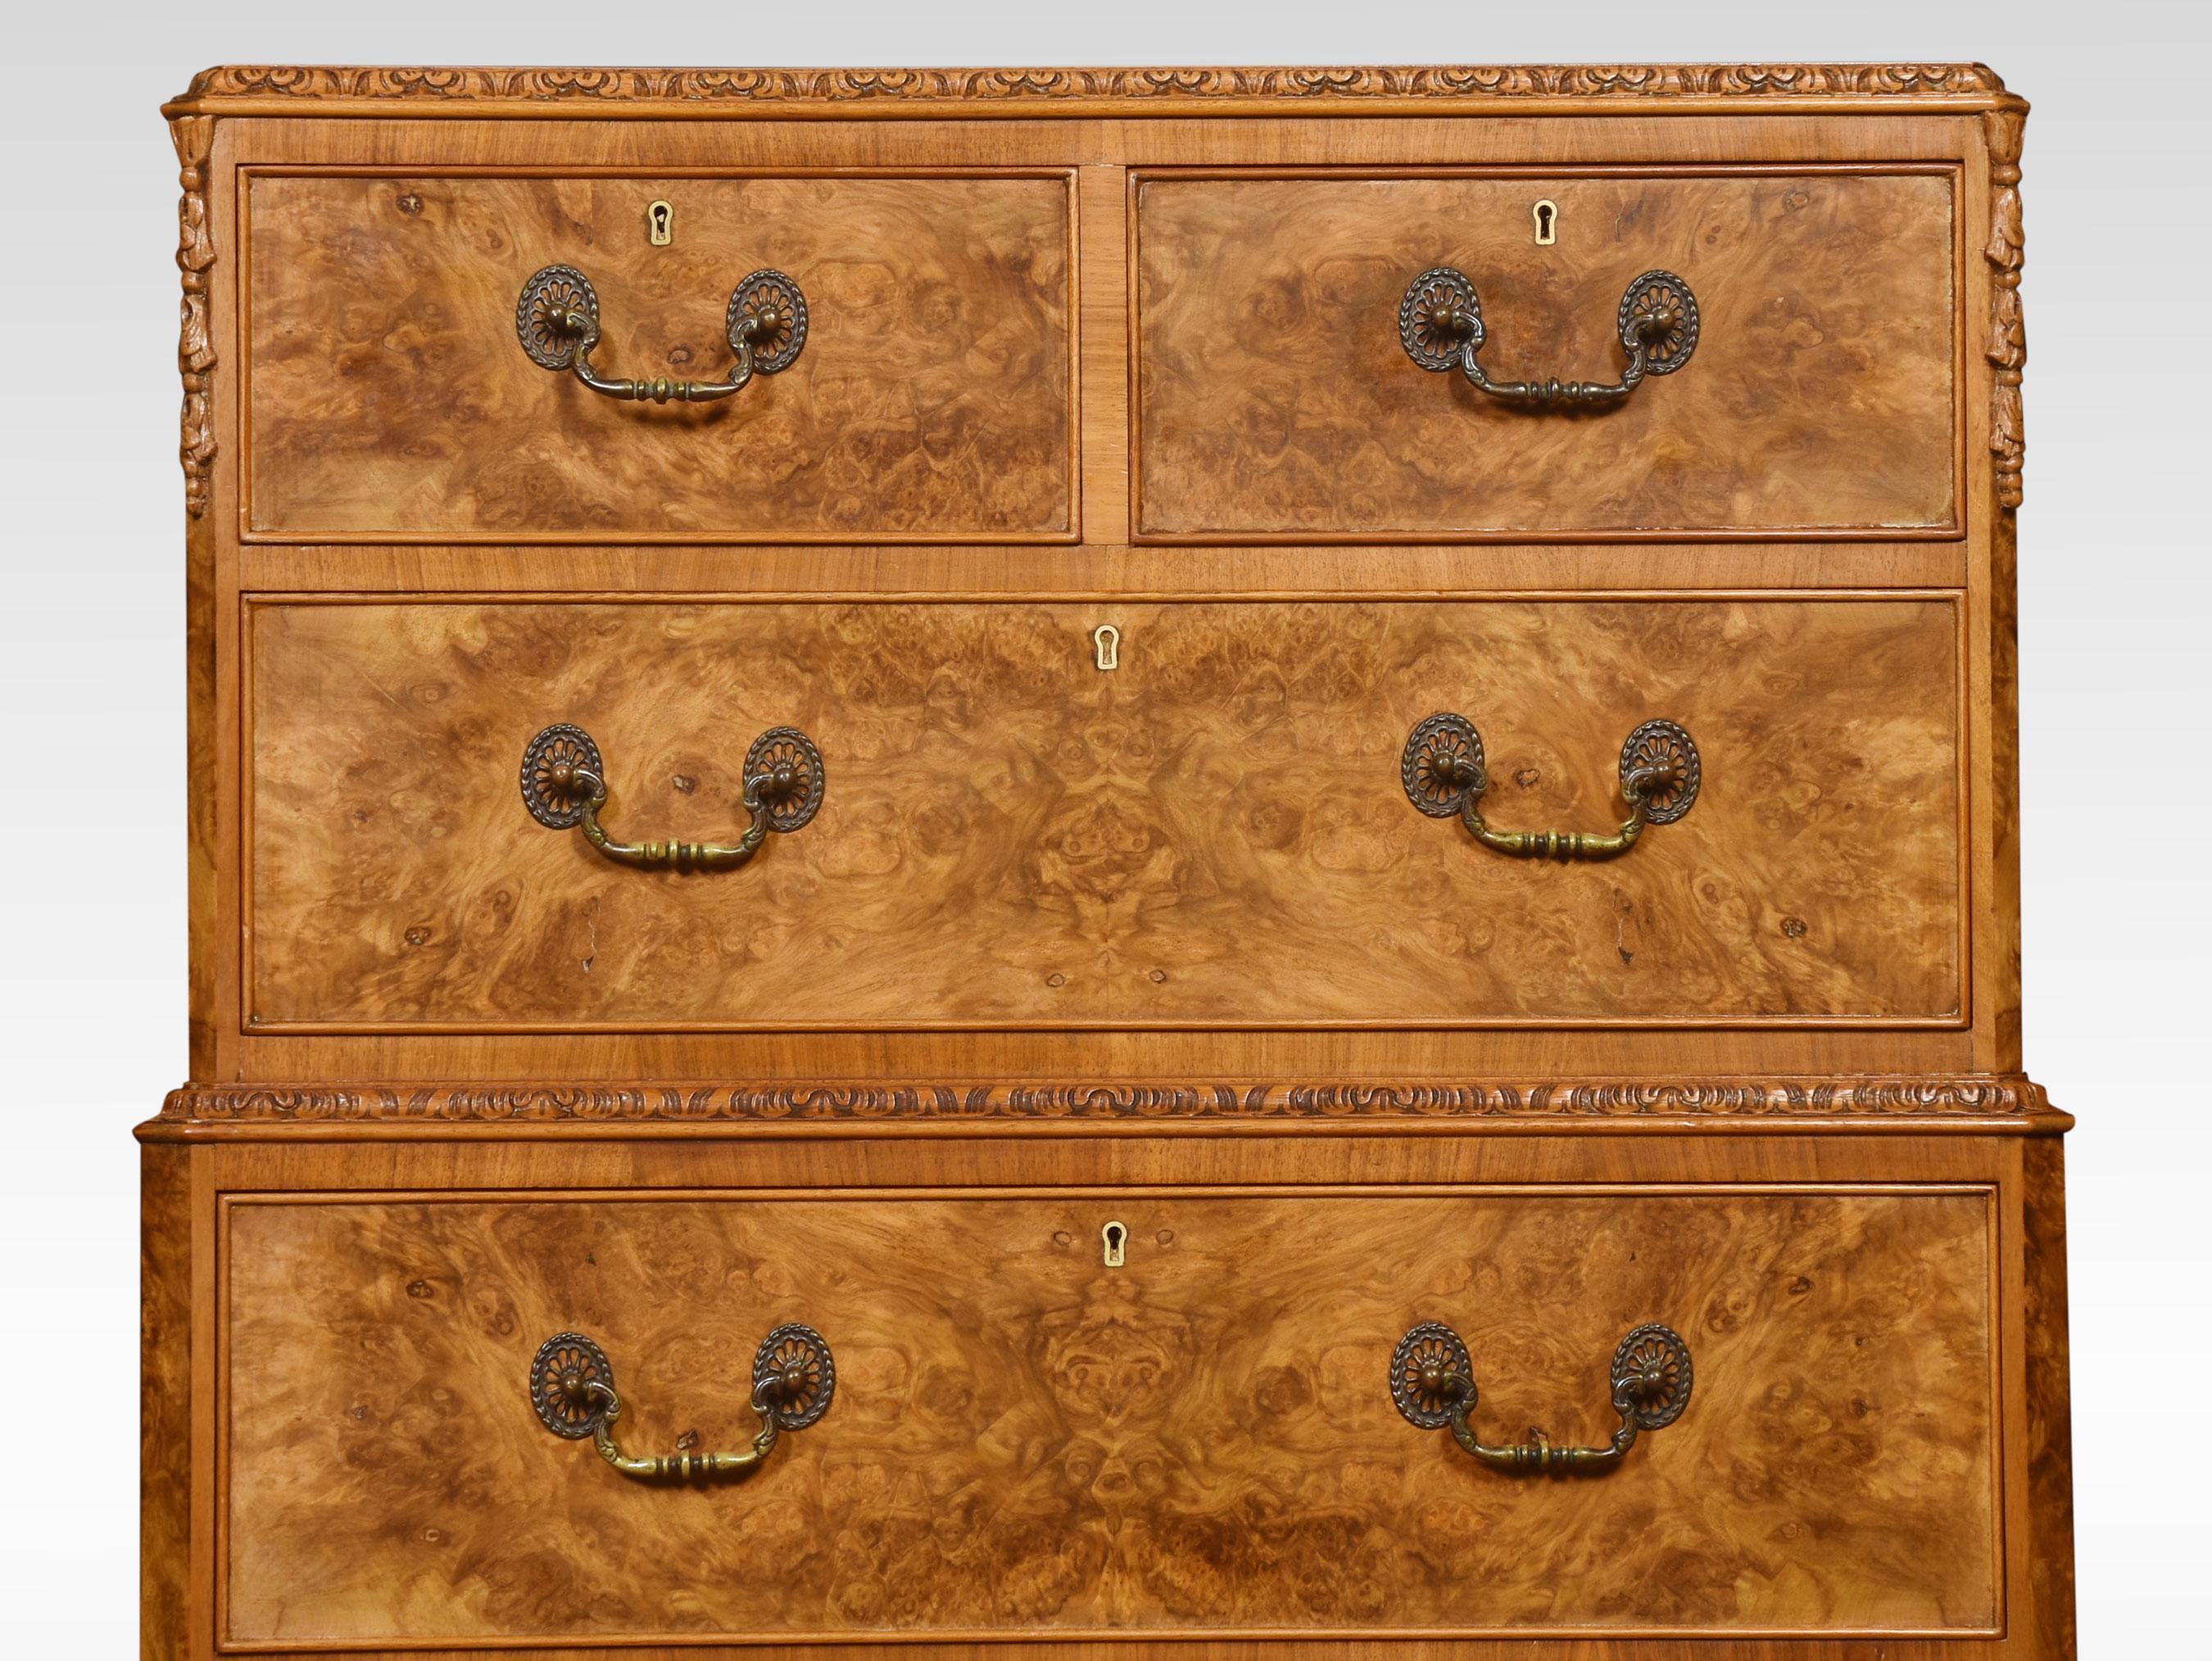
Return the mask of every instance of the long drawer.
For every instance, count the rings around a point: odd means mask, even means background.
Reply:
[[[1458,539],[1557,535],[1948,535],[1958,531],[1958,210],[1952,169],[1736,168],[1552,174],[1141,174],[1134,193],[1137,530],[1147,539]]]
[[[1960,617],[1953,597],[1261,603],[267,602],[250,609],[246,1019],[262,1030],[1363,1026],[1955,1023],[1962,999]]]
[[[246,530],[274,539],[1065,540],[1073,536],[1073,216],[1066,173],[701,177],[268,173],[250,177],[248,191]],[[744,343],[732,332],[764,308],[775,315]],[[758,373],[729,391],[741,344]],[[579,365],[577,319],[587,314],[596,341]],[[665,246],[654,244],[653,209],[667,212]],[[622,394],[596,395],[580,367]]]
[[[238,1198],[224,1224],[222,1633],[243,1647],[363,1648],[971,1634],[1990,1634],[2001,1618],[1990,1193],[1969,1187],[1652,1187],[1591,1191],[906,1192],[866,1198],[719,1193]],[[692,1458],[691,1471],[618,1473],[594,1446],[602,1428],[614,1457]],[[758,1456],[748,1469],[700,1476],[715,1451]]]

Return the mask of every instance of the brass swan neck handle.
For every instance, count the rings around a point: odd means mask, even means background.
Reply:
[[[1664,270],[1649,270],[1631,282],[1617,309],[1617,334],[1628,359],[1616,383],[1552,379],[1497,381],[1485,371],[1477,356],[1486,338],[1479,296],[1472,282],[1455,268],[1437,266],[1415,277],[1404,294],[1399,314],[1400,342],[1410,358],[1423,369],[1439,373],[1455,368],[1479,391],[1502,400],[1537,409],[1600,406],[1626,397],[1650,376],[1667,376],[1686,365],[1698,343],[1701,322],[1694,294],[1681,278]]]
[[[1650,719],[1635,729],[1623,744],[1619,767],[1620,790],[1628,811],[1614,833],[1498,830],[1486,822],[1479,808],[1490,783],[1480,733],[1464,716],[1440,712],[1413,728],[1401,756],[1401,785],[1416,809],[1434,817],[1458,816],[1477,843],[1513,858],[1592,861],[1619,858],[1634,847],[1649,825],[1670,823],[1686,815],[1695,802],[1701,782],[1701,761],[1688,731],[1672,720]]]
[[[835,1389],[835,1361],[825,1341],[811,1327],[789,1323],[772,1330],[754,1355],[750,1403],[760,1426],[744,1452],[634,1455],[624,1452],[614,1439],[614,1427],[624,1409],[606,1356],[596,1342],[580,1332],[562,1332],[546,1339],[533,1359],[529,1385],[533,1406],[548,1431],[567,1440],[589,1436],[604,1462],[624,1476],[641,1481],[703,1481],[750,1470],[767,1459],[782,1434],[812,1425],[828,1410]]]
[[[1443,1323],[1427,1322],[1409,1330],[1393,1353],[1391,1379],[1392,1398],[1403,1416],[1420,1428],[1449,1428],[1459,1446],[1479,1463],[1507,1474],[1561,1476],[1598,1475],[1619,1468],[1642,1434],[1670,1426],[1686,1408],[1694,1383],[1688,1346],[1671,1328],[1656,1323],[1638,1326],[1618,1345],[1610,1367],[1611,1402],[1620,1425],[1604,1446],[1558,1446],[1540,1428],[1531,1428],[1524,1443],[1491,1446],[1481,1441],[1468,1422],[1479,1397],[1467,1348],[1455,1331]]]
[[[629,866],[690,872],[732,870],[750,861],[770,832],[792,833],[809,823],[819,808],[827,780],[820,754],[807,735],[793,727],[774,727],[757,738],[744,762],[741,802],[750,821],[732,844],[647,840],[635,843],[616,840],[599,821],[609,797],[600,754],[588,731],[566,722],[543,729],[526,749],[521,768],[521,791],[526,807],[538,822],[551,829],[580,827],[586,840],[606,858]]]
[[[793,278],[767,268],[749,274],[732,294],[726,313],[725,333],[737,361],[724,380],[628,379],[602,375],[591,360],[601,340],[599,300],[591,281],[575,267],[556,264],[538,270],[525,285],[518,300],[514,326],[524,350],[532,361],[550,372],[571,372],[587,388],[604,396],[630,401],[705,403],[728,397],[746,386],[756,374],[775,374],[794,361],[805,346],[809,322],[805,299]]]
[[[621,1401],[611,1386],[592,1381],[582,1386],[585,1400],[592,1410],[592,1435],[597,1452],[610,1466],[624,1476],[641,1480],[700,1480],[731,1474],[757,1465],[771,1453],[781,1431],[775,1409],[757,1388],[752,1405],[762,1423],[749,1449],[744,1452],[635,1456],[623,1452],[613,1439],[612,1428],[623,1411]]]

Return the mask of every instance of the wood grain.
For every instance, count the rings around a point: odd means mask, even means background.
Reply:
[[[755,546],[745,549],[740,570],[720,545],[564,546],[553,561],[535,546],[246,545],[239,553],[241,591],[419,594],[531,593],[748,594],[825,598],[854,595],[1052,597],[1117,594],[1145,598],[1461,597],[1492,593],[1815,590],[1966,589],[1968,547],[1957,542],[1749,542],[1582,544],[1565,560],[1555,544],[1486,544],[1474,562],[1462,544],[1333,544],[1285,549],[1199,544],[1162,549],[1090,538],[1078,557],[1041,556],[1036,549],[975,545]],[[1100,524],[1126,517],[1126,475],[1115,507]],[[1126,424],[1111,440],[1126,453]]]
[[[1976,891],[1986,895],[1975,952],[1983,1030],[1982,1065],[2018,1066],[2022,1050],[2017,512],[2021,503],[2024,440],[2021,388],[2027,350],[2020,292],[2024,254],[2019,162],[2024,136],[2024,111],[2013,111],[1980,121],[1985,149],[1979,216],[1988,226],[1979,276],[1988,297],[1980,355],[1990,370],[1990,396],[1975,433],[1990,464],[1977,487],[1985,533],[1977,551],[1985,564],[1969,579],[1976,606],[1970,624],[1972,681],[1986,696],[1978,699],[1972,744],[1986,756],[1985,831],[1978,827],[1973,840],[1987,873],[1976,872]]]
[[[1736,601],[1388,605],[274,604],[257,609],[253,645],[253,1013],[258,1022],[771,1026],[1429,1023],[1524,1020],[1942,1018],[1959,1007],[1957,618],[1944,601]],[[515,791],[516,765],[531,735],[556,719],[589,729],[605,754],[617,834],[706,839],[738,824],[737,770],[755,732],[790,722],[822,746],[830,783],[820,817],[738,872],[702,878],[623,870],[529,818]],[[1489,743],[1494,823],[1604,827],[1618,817],[1618,750],[1638,721],[1665,712],[1697,736],[1706,782],[1694,812],[1611,864],[1555,867],[1503,859],[1407,804],[1397,778],[1405,734],[1436,708],[1468,711]],[[1095,670],[1089,631],[1105,620],[1122,627],[1121,669]]]
[[[790,541],[902,536],[1054,539],[1073,533],[1073,409],[1070,180],[1056,177],[567,178],[425,175],[255,176],[250,183],[250,529],[276,536],[663,536]],[[804,353],[790,368],[713,406],[618,403],[530,361],[514,333],[516,295],[536,269],[556,262],[580,267],[597,288],[605,340],[594,360],[604,374],[716,379],[732,362],[723,318],[731,290],[758,267],[785,270],[806,294],[811,324]],[[643,211],[657,197],[676,206],[675,245],[648,246]]]
[[[1601,111],[1538,107],[1331,111],[1324,121],[1290,106],[1220,119],[1162,105],[1150,118],[1129,120],[1072,109],[1064,118],[981,121],[932,108],[897,112],[892,118],[854,121],[793,112],[769,119],[603,121],[580,109],[571,119],[541,103],[537,121],[520,123],[454,108],[438,119],[433,107],[331,110],[295,102],[270,118],[265,110],[222,112],[220,118],[254,166],[410,171],[499,165],[520,170],[794,173],[836,168],[914,173],[1000,167],[1521,167],[1553,173],[1674,166],[1705,169],[1736,162],[1790,166],[1864,162],[1917,166],[1978,154],[1978,110],[2027,108],[2024,100],[2005,95],[1945,106],[1848,100],[1844,110],[1812,101],[1765,105],[1622,103]]]
[[[2040,1653],[2059,1661],[2071,1661],[2077,1650],[2069,1310],[2063,1143],[2054,1138],[2031,1142],[2023,1148],[2023,1215],[2026,1270],[2023,1320],[2026,1353],[2027,1452],[2031,1527],[2028,1597]]]
[[[896,1123],[864,1136],[755,1136],[728,1125],[702,1125],[665,1136],[642,1124],[607,1137],[409,1134],[381,1139],[356,1136],[345,1125],[295,1126],[290,1137],[211,1143],[203,1149],[223,1193],[349,1193],[374,1197],[433,1189],[497,1197],[556,1188],[574,1195],[662,1187],[684,1198],[709,1189],[878,1196],[936,1189],[1340,1190],[1351,1180],[1372,1190],[1451,1186],[1669,1185],[1699,1189],[1747,1182],[1846,1185],[1944,1185],[1987,1189],[2018,1180],[2017,1137],[1950,1131],[1948,1125],[1923,1124],[1907,1133],[1765,1135],[1754,1125],[1714,1125],[1707,1134],[1611,1135],[1553,1124],[1539,1134],[1430,1134],[1403,1122],[1352,1143],[1318,1125],[1274,1136],[1156,1133],[1100,1138],[1065,1125],[1042,1125],[998,1137],[940,1125],[903,1137]]]
[[[678,1200],[238,1204],[229,1221],[228,1632],[234,1639],[367,1642],[480,1636],[1286,1629],[1975,1630],[1996,1622],[1988,1203],[1981,1193],[1629,1193],[1574,1197],[960,1198],[890,1202]],[[837,1350],[841,1388],[832,1411],[740,1489],[658,1491],[620,1482],[584,1447],[548,1436],[526,1407],[524,1377],[540,1337],[574,1326],[605,1344],[629,1403],[626,1433],[640,1447],[724,1437],[744,1410],[736,1373],[769,1324],[816,1324]],[[1415,1318],[1453,1319],[1477,1353],[1484,1423],[1505,1434],[1537,1416],[1564,1437],[1604,1429],[1604,1365],[1620,1333],[1643,1318],[1671,1318],[1693,1345],[1699,1385],[1689,1413],[1602,1482],[1561,1485],[1498,1477],[1397,1417],[1383,1383],[1391,1345]],[[1112,1216],[1132,1231],[1128,1267],[1102,1268],[1097,1232]]]
[[[213,70],[172,112],[182,177],[194,1086],[146,1134],[143,1654],[213,1661],[221,1593],[255,1652],[328,1655],[313,1630],[408,1660],[591,1661],[779,1652],[906,1658],[1344,1656],[1685,1661],[2069,1661],[2074,1643],[2059,1114],[2020,1076],[2013,502],[2019,493],[2019,102],[1978,66],[1716,65],[1372,70]],[[757,1483],[701,1496],[635,1490],[515,1415],[534,1320],[601,1320],[647,1449],[742,1424],[727,1364],[784,1313],[836,1321],[846,1394]],[[1621,1326],[1654,1314],[1683,1326],[1701,1367],[1692,1414],[1601,1485],[1498,1487],[1389,1411],[1364,1334],[1439,1315],[1474,1341],[1492,1434],[1602,1432],[1601,1364]],[[758,726],[800,716],[830,751],[830,805],[728,888],[612,873],[520,816],[514,754],[548,698],[595,724],[614,767],[617,827],[711,834],[734,822],[727,771]],[[1632,712],[1688,718],[1706,748],[1704,804],[1610,870],[1509,866],[1401,805],[1392,766],[1406,724],[1439,706],[1474,715],[1501,764],[1499,823],[1607,826],[1613,755]],[[1447,258],[1481,283],[1495,373],[1610,371],[1612,306],[1628,275],[1672,264],[1707,302],[1698,360],[1619,412],[1548,432],[1406,364],[1389,327],[1406,276]],[[510,317],[522,276],[555,258],[592,271],[614,373],[713,373],[727,287],[758,264],[793,270],[817,302],[809,355],[722,413],[614,405],[522,363]],[[1203,362],[1174,429],[1140,409],[1131,169],[1157,206],[1208,192],[1158,316]],[[1444,214],[1269,220],[1245,205],[1293,186],[1460,204]],[[1179,1240],[1100,1288],[1090,1192]],[[1186,452],[1183,530],[1136,519],[1134,488],[1168,442]],[[216,1249],[220,1193],[317,1197],[291,1222]],[[384,594],[386,638],[262,602]],[[1079,670],[1089,626],[1137,627],[1117,679]],[[1379,422],[1333,403],[1353,359],[1395,402]],[[647,191],[678,201],[675,249],[637,234]],[[1540,191],[1570,210],[1540,266],[1525,214]],[[295,887],[263,909],[259,812]],[[301,1021],[252,1021],[260,965]],[[216,1385],[224,1294],[241,1342]],[[293,403],[251,405],[257,365]]]
[[[1948,173],[1886,175],[1729,173],[1706,177],[1143,179],[1137,184],[1138,530],[1148,536],[1481,536],[1545,531],[1611,534],[1942,530],[1957,524],[1954,179]],[[1678,272],[1698,294],[1703,331],[1691,362],[1601,414],[1565,415],[1516,409],[1488,399],[1453,373],[1428,374],[1405,356],[1395,333],[1400,299],[1414,276],[1438,264],[1461,268],[1476,284],[1489,336],[1481,361],[1494,377],[1612,379],[1623,361],[1615,312],[1628,282],[1653,267]],[[1541,197],[1559,205],[1558,246],[1534,246],[1529,205]]]
[[[192,1285],[190,1171],[192,1155],[185,1149],[147,1146],[140,1153],[142,1208],[140,1297],[140,1653],[144,1661],[169,1661],[186,1654],[192,1631],[188,1612],[194,1600],[191,1567],[192,1428],[195,1418],[191,1317]]]
[[[809,1661],[1127,1661],[1133,1652],[1183,1661],[1277,1661],[1295,1640],[1297,1654],[1316,1661],[1528,1661],[1533,1646],[1526,1636],[1487,1640],[1397,1633],[1384,1640],[1343,1640],[1273,1634],[1255,1638],[1157,1639],[1137,1643],[1120,1635],[1079,1640],[861,1639],[848,1642],[807,1640],[803,1650]],[[2026,1661],[2033,1652],[2008,1640],[1734,1640],[1702,1637],[1652,1640],[1604,1637],[1564,1640],[1546,1636],[1537,1652],[1542,1661]],[[618,1647],[619,1661],[704,1661],[704,1658],[751,1658],[761,1652],[759,1645],[690,1640]],[[608,1651],[601,1646],[527,1643],[497,1649],[498,1661],[603,1661]],[[484,1661],[483,1647],[410,1645],[397,1653],[406,1661]],[[256,1647],[244,1652],[299,1661],[319,1661],[327,1650]]]

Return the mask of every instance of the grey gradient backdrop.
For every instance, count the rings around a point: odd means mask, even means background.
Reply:
[[[1985,59],[2035,104],[2026,148],[2028,493],[2021,520],[2028,1066],[2081,1121],[2069,1147],[2082,1652],[2124,1658],[2204,1654],[2208,1470],[2197,1406],[2212,1367],[2204,1043],[2208,985],[2205,488],[2208,13],[2204,3],[1960,4],[1312,5],[1134,3],[766,6],[386,0],[354,7],[26,5],[9,27],[0,392],[5,625],[0,652],[0,1368],[14,1422],[0,1478],[0,1652],[27,1657],[124,1657],[135,1652],[136,1163],[129,1133],[185,1068],[180,531],[175,381],[174,161],[155,106],[213,61],[544,63],[568,50],[603,64],[1132,64]]]

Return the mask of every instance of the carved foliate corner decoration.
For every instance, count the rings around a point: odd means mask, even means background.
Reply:
[[[2024,432],[2021,389],[2027,351],[2020,288],[2024,259],[2024,236],[2019,185],[2025,120],[2021,111],[1988,112],[1982,118],[1990,160],[1990,233],[1983,253],[1991,270],[1990,321],[1986,355],[1994,370],[1989,445],[1994,458],[1996,499],[2006,512],[2016,509],[2023,500]]]
[[[210,275],[216,258],[208,221],[205,166],[211,149],[214,118],[183,115],[170,121],[171,134],[180,163],[179,237],[177,260],[182,279],[178,362],[183,387],[179,454],[185,478],[187,512],[196,518],[204,514],[210,497],[212,467],[216,452],[211,396],[216,354],[213,347],[210,309]]]

